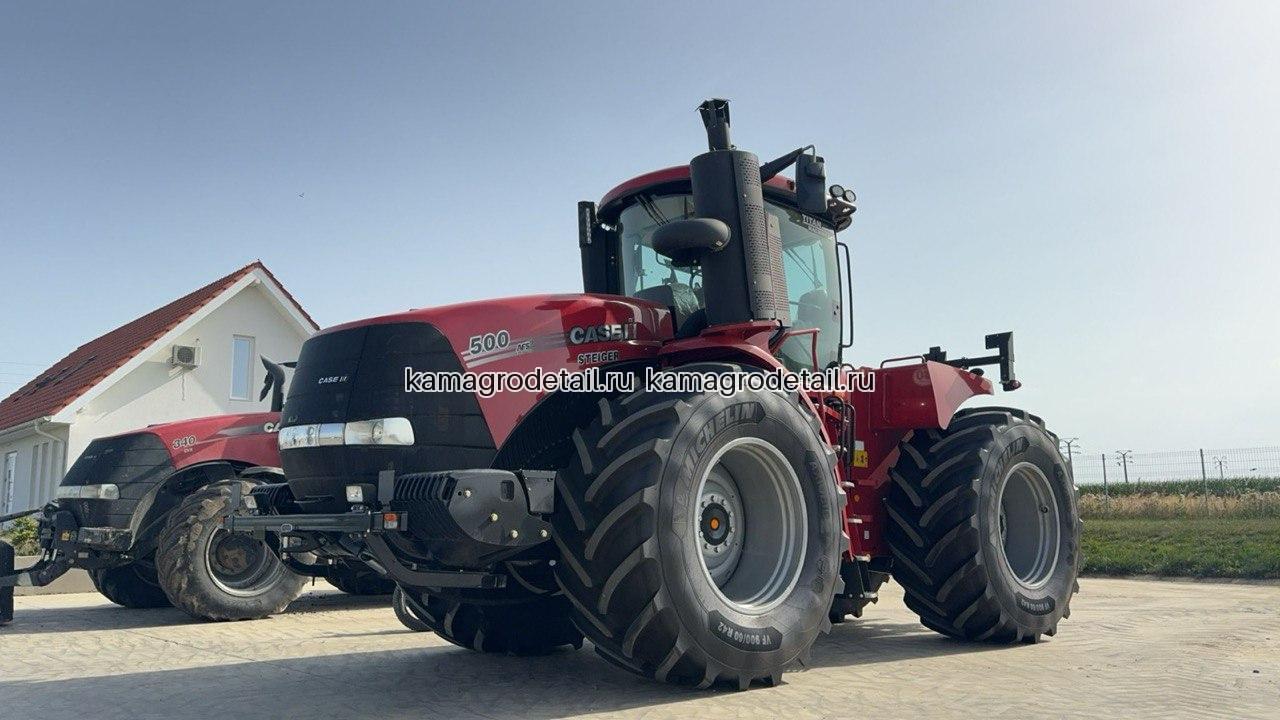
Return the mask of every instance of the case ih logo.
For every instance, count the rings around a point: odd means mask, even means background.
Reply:
[[[636,323],[631,321],[626,323],[608,324],[574,327],[566,334],[570,345],[575,345],[591,343],[632,340],[636,339]]]
[[[318,378],[317,383],[320,385],[338,383],[343,383],[347,381],[349,377],[348,375],[337,375],[333,376],[326,376]]]

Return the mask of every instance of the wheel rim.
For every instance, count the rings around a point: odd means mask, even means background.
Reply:
[[[1059,511],[1052,485],[1042,470],[1031,462],[1021,462],[1010,469],[1002,485],[999,501],[999,526],[1003,563],[1019,584],[1028,589],[1040,588],[1050,580],[1057,565],[1060,543]]]
[[[737,438],[719,449],[698,484],[691,536],[705,576],[721,600],[740,613],[751,615],[764,614],[784,601],[798,581],[807,543],[807,516],[804,496],[795,470],[776,447],[759,438]]]
[[[206,551],[207,565],[211,579],[220,589],[229,594],[242,597],[255,595],[276,582],[283,572],[284,568],[264,542],[256,540],[244,533],[232,533],[219,528],[210,539]]]

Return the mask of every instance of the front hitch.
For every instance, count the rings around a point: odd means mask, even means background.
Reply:
[[[71,569],[69,552],[77,537],[77,526],[74,518],[69,512],[58,509],[56,505],[50,504],[44,507],[3,516],[0,521],[7,521],[40,513],[38,534],[42,550],[41,558],[28,568],[16,568],[16,552],[12,545],[0,539],[0,625],[12,622],[14,609],[14,588],[18,586],[37,587],[48,585]]]
[[[245,497],[233,486],[231,502],[235,511],[223,520],[223,527],[232,532],[246,532],[261,540],[271,533],[281,538],[282,552],[311,551],[323,555],[337,553],[358,558],[399,583],[414,587],[499,588],[505,586],[505,575],[454,568],[482,568],[548,540],[552,529],[546,518],[554,508],[554,472],[528,470],[464,469],[396,475],[392,469],[379,472],[376,485],[354,483],[344,489],[352,508],[346,512],[311,514],[279,511],[297,507],[285,486],[275,487],[270,494],[256,491]],[[430,566],[423,567],[411,557],[407,560],[394,548],[411,542],[433,560]]]

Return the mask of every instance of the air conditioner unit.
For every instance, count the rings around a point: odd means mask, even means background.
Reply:
[[[172,347],[170,362],[172,366],[179,367],[193,368],[198,366],[200,362],[200,346],[178,345]]]

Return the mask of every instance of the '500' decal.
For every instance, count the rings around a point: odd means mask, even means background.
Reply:
[[[510,343],[510,333],[506,330],[499,331],[472,336],[469,338],[467,355],[472,356],[506,348]]]

